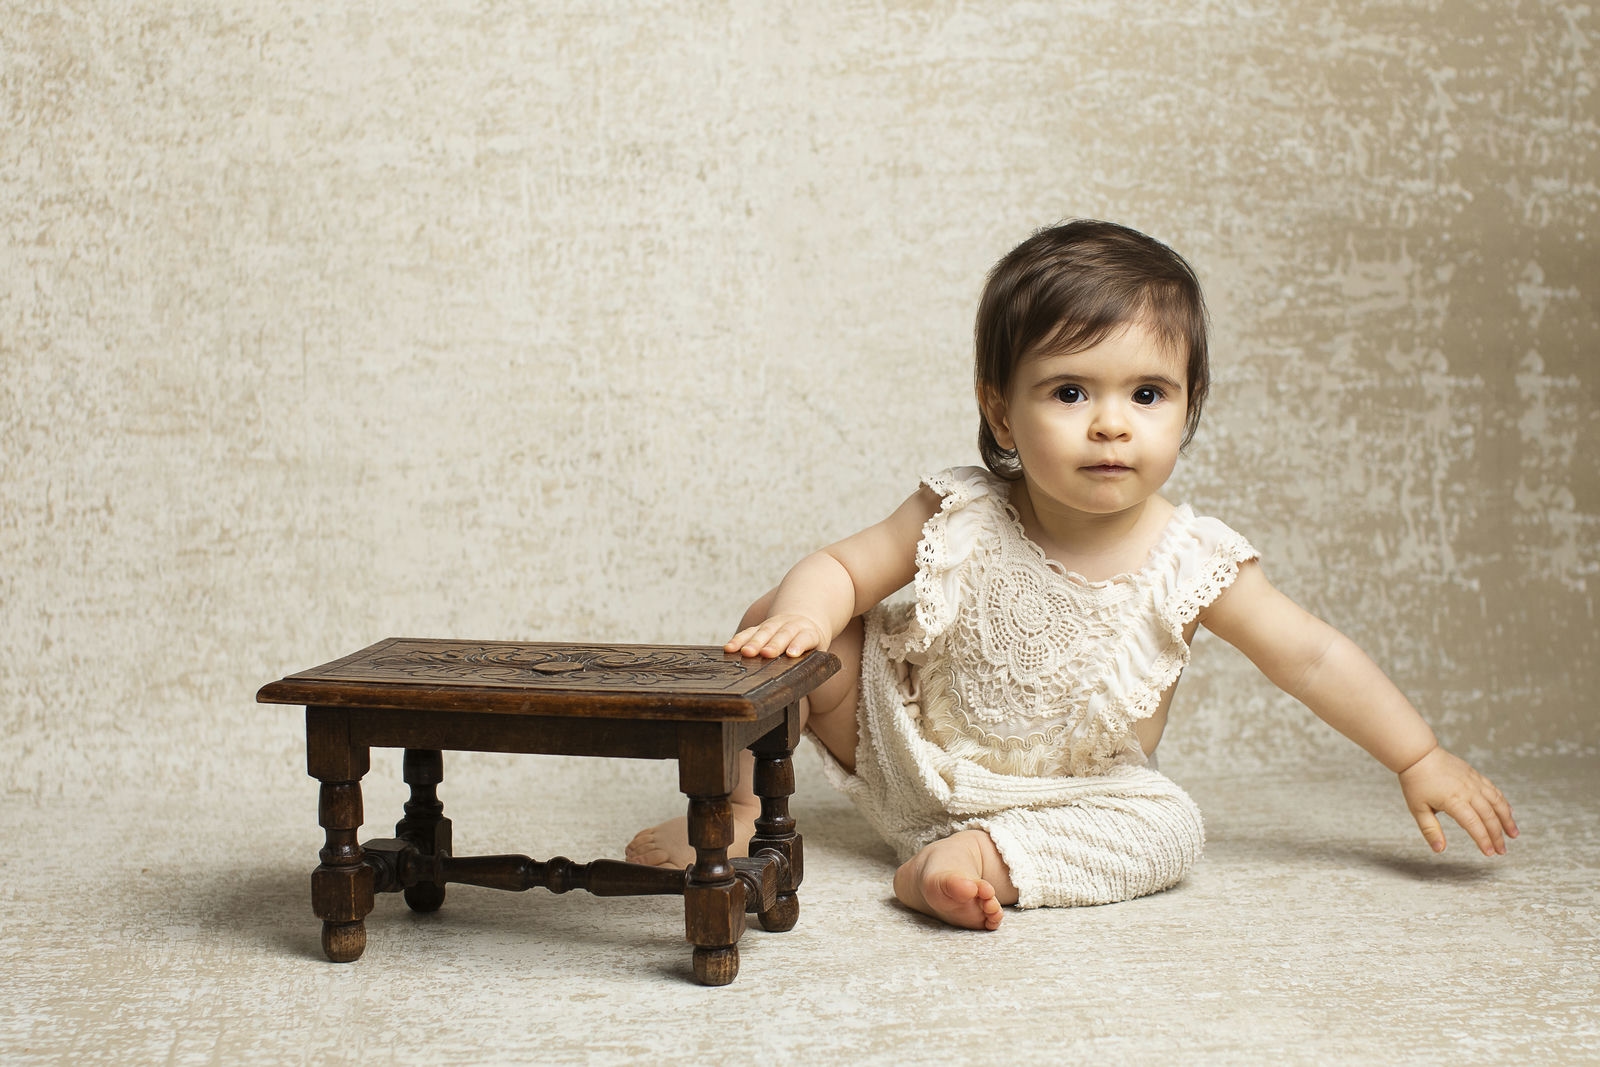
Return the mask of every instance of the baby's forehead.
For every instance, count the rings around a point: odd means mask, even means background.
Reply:
[[[1044,362],[1056,368],[1069,369],[1072,365],[1107,364],[1126,364],[1131,369],[1135,364],[1144,369],[1158,369],[1182,382],[1187,376],[1189,353],[1183,339],[1168,334],[1145,320],[1135,320],[1113,326],[1092,344],[1075,346],[1047,341],[1024,355],[1018,364],[1018,369],[1038,370]]]

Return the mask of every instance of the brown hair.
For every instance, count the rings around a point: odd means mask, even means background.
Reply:
[[[975,323],[975,377],[980,397],[986,388],[1005,397],[1016,367],[1026,357],[1044,350],[1069,353],[1095,346],[1121,326],[1143,322],[1166,344],[1187,355],[1187,408],[1183,446],[1194,436],[1209,385],[1207,314],[1198,280],[1189,264],[1168,246],[1130,228],[1103,221],[1075,220],[1038,230],[999,261],[989,273]],[[979,447],[985,464],[995,473],[1010,480],[1021,476],[1015,451],[1001,448],[980,410]]]

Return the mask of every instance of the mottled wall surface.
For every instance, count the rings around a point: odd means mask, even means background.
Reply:
[[[251,703],[258,684],[390,635],[712,641],[802,552],[881,516],[922,471],[974,459],[970,319],[986,267],[1033,227],[1067,216],[1114,217],[1172,242],[1201,272],[1214,311],[1216,384],[1206,423],[1171,489],[1251,536],[1279,585],[1366,645],[1462,750],[1597,751],[1597,468],[1597,147],[1593,11],[1559,2],[1317,2],[793,3],[66,4],[4,0],[0,12],[0,714],[5,788],[27,794],[108,789],[159,771],[168,790],[224,785],[249,754],[294,748],[293,717]],[[1336,758],[1345,746],[1218,642],[1202,639],[1163,753],[1196,767]]]

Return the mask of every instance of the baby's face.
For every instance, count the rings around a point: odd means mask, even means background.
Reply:
[[[1187,410],[1187,359],[1141,323],[1134,323],[1087,349],[1071,353],[1029,356],[1017,368],[1007,397],[990,399],[985,410],[1000,446],[1015,449],[1031,494],[1041,494],[1059,508],[1084,514],[1111,515],[1143,503],[1163,486],[1174,469],[1184,433]]]

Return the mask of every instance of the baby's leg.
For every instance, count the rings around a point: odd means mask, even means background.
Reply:
[[[834,640],[828,649],[841,660],[841,669],[800,702],[801,724],[809,729],[846,770],[853,770],[858,731],[856,717],[863,638],[863,623],[857,617]],[[639,832],[626,847],[625,856],[631,862],[666,867],[687,867],[695,862],[695,851],[688,841],[686,817],[678,817]],[[752,787],[754,758],[747,750],[740,755],[740,779],[731,796],[736,837],[729,851],[730,857],[746,856],[760,806]],[[761,597],[745,614],[739,628],[755,625],[766,618],[776,589]]]
[[[1018,895],[1007,866],[987,832],[970,828],[929,844],[897,870],[894,880],[895,895],[905,905],[955,926],[986,930],[998,929],[1002,918],[1002,905],[1016,904]]]

